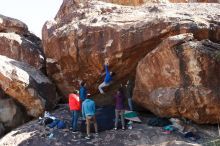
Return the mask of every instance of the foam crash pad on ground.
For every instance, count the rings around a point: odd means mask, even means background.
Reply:
[[[102,131],[113,129],[114,125],[115,111],[114,107],[112,106],[109,106],[105,107],[96,107],[96,117],[98,126],[98,130],[99,132]],[[86,120],[82,121],[80,129],[85,132],[86,130],[86,125],[85,121]],[[92,121],[91,127],[91,131],[94,132],[94,128],[93,123]]]
[[[125,110],[124,117],[125,115],[125,119],[136,122],[141,122],[141,121],[136,112],[132,111]]]

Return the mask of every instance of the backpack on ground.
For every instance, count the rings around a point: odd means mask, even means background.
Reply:
[[[57,125],[57,128],[59,129],[63,129],[67,126],[66,125],[64,121],[59,121]]]
[[[59,122],[59,120],[55,119],[52,123],[48,124],[49,129],[50,128],[54,128],[56,125],[57,127],[57,125]]]

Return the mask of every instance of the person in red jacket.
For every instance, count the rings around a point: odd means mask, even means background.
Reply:
[[[77,127],[78,117],[81,109],[80,106],[80,98],[78,94],[71,93],[70,95],[69,93],[69,107],[72,114],[72,126],[73,132],[76,132],[78,130]]]

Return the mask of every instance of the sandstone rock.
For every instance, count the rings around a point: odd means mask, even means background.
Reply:
[[[134,99],[137,103],[161,117],[167,116],[169,117],[174,116],[179,116],[187,118],[199,123],[219,123],[220,110],[219,91],[220,79],[219,75],[220,71],[219,64],[215,57],[216,52],[220,50],[220,44],[216,44],[206,40],[199,41],[193,40],[192,34],[184,34],[176,36],[170,37],[162,42],[157,48],[145,56],[146,57],[139,62],[137,69],[134,93]]]
[[[29,116],[37,117],[46,109],[52,108],[57,101],[56,93],[54,85],[50,82],[48,78],[39,71],[25,63],[19,62],[0,55],[0,85],[4,92],[20,103],[20,104],[24,106]],[[14,111],[12,107],[11,109],[7,109]]]
[[[197,2],[202,3],[220,3],[220,1],[218,0],[99,0],[97,1],[101,1],[109,3],[117,4],[121,5],[134,6],[142,5],[148,3],[199,3]],[[67,1],[69,0],[64,0],[64,2],[62,6],[61,5],[61,10],[68,10],[63,7],[65,7],[69,9],[72,9],[74,7],[79,7],[76,5],[79,5],[81,3],[87,4],[88,2],[88,0],[73,0]],[[67,6],[66,3],[72,3],[72,6],[70,7]]]
[[[176,3],[220,3],[220,1],[218,0],[170,0],[167,2]]]
[[[41,46],[41,42],[39,38],[29,32],[27,26],[22,22],[18,20],[0,15],[0,54],[19,61],[25,62],[33,66],[38,69],[41,69],[45,67],[45,63],[44,56]]]
[[[1,136],[12,129],[12,128],[16,128],[18,126],[22,124],[28,120],[28,117],[23,109],[25,109],[22,107],[16,102],[11,98],[9,97],[0,89],[0,136]]]
[[[99,0],[102,1],[116,4],[125,5],[132,5],[136,6],[139,5],[144,4],[144,2],[150,1],[148,0]]]
[[[1,97],[0,104],[1,109],[0,112],[0,121],[4,123],[8,123],[12,121],[14,116],[15,116],[16,112],[16,108],[17,108],[15,104],[12,99],[2,99]]]
[[[88,0],[64,0],[56,17],[57,19],[57,17],[61,17],[62,19],[62,16],[69,14],[71,14],[70,12],[75,9],[78,8],[86,6],[90,3]],[[144,0],[97,0],[100,1],[110,3],[118,4],[127,5],[140,5],[144,3]]]
[[[18,34],[24,34],[28,33],[28,29],[27,25],[20,21],[16,19],[7,17],[2,15],[0,15],[0,32],[14,32]]]
[[[89,89],[93,92],[97,91],[98,85],[102,82],[104,77],[102,76],[104,59],[108,58],[110,62],[110,70],[116,72],[116,79],[118,84],[121,79],[127,78],[130,75],[134,75],[137,63],[141,59],[149,52],[153,50],[161,41],[169,36],[188,32],[192,32],[196,39],[200,40],[209,38],[213,41],[220,41],[219,13],[220,9],[219,4],[156,4],[146,5],[139,7],[129,7],[94,1],[89,1],[85,4],[77,4],[77,1],[71,0],[63,3],[54,21],[47,22],[43,28],[43,43],[45,54],[47,58],[47,72],[49,77],[52,78],[62,93],[66,95],[76,89],[78,89],[78,84],[79,80],[85,80]]]
[[[2,123],[0,123],[0,136],[4,135],[5,133],[5,129]]]
[[[2,123],[3,130],[2,131],[7,132],[16,127],[22,124],[28,120],[28,117],[24,111],[22,110],[23,108],[16,103],[12,98],[0,98],[0,123]],[[0,127],[0,132],[1,130],[1,125]],[[1,131],[0,133],[1,136]]]
[[[220,3],[220,1],[218,0],[100,0],[102,1],[114,3],[118,4],[127,5],[135,5],[133,6],[141,5],[145,3],[170,3],[168,2],[175,3],[196,3],[200,2],[201,4],[201,2],[206,3]]]

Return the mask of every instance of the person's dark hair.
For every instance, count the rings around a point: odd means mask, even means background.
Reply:
[[[75,94],[78,94],[80,92],[77,90],[73,90],[74,95]]]
[[[123,87],[119,87],[118,91],[122,94],[123,94]]]
[[[85,84],[85,82],[83,81],[79,84],[82,86],[86,85]]]
[[[115,72],[111,72],[111,75],[112,77],[116,75],[116,73]]]
[[[92,97],[92,95],[88,93],[86,97],[86,98],[91,99]]]

